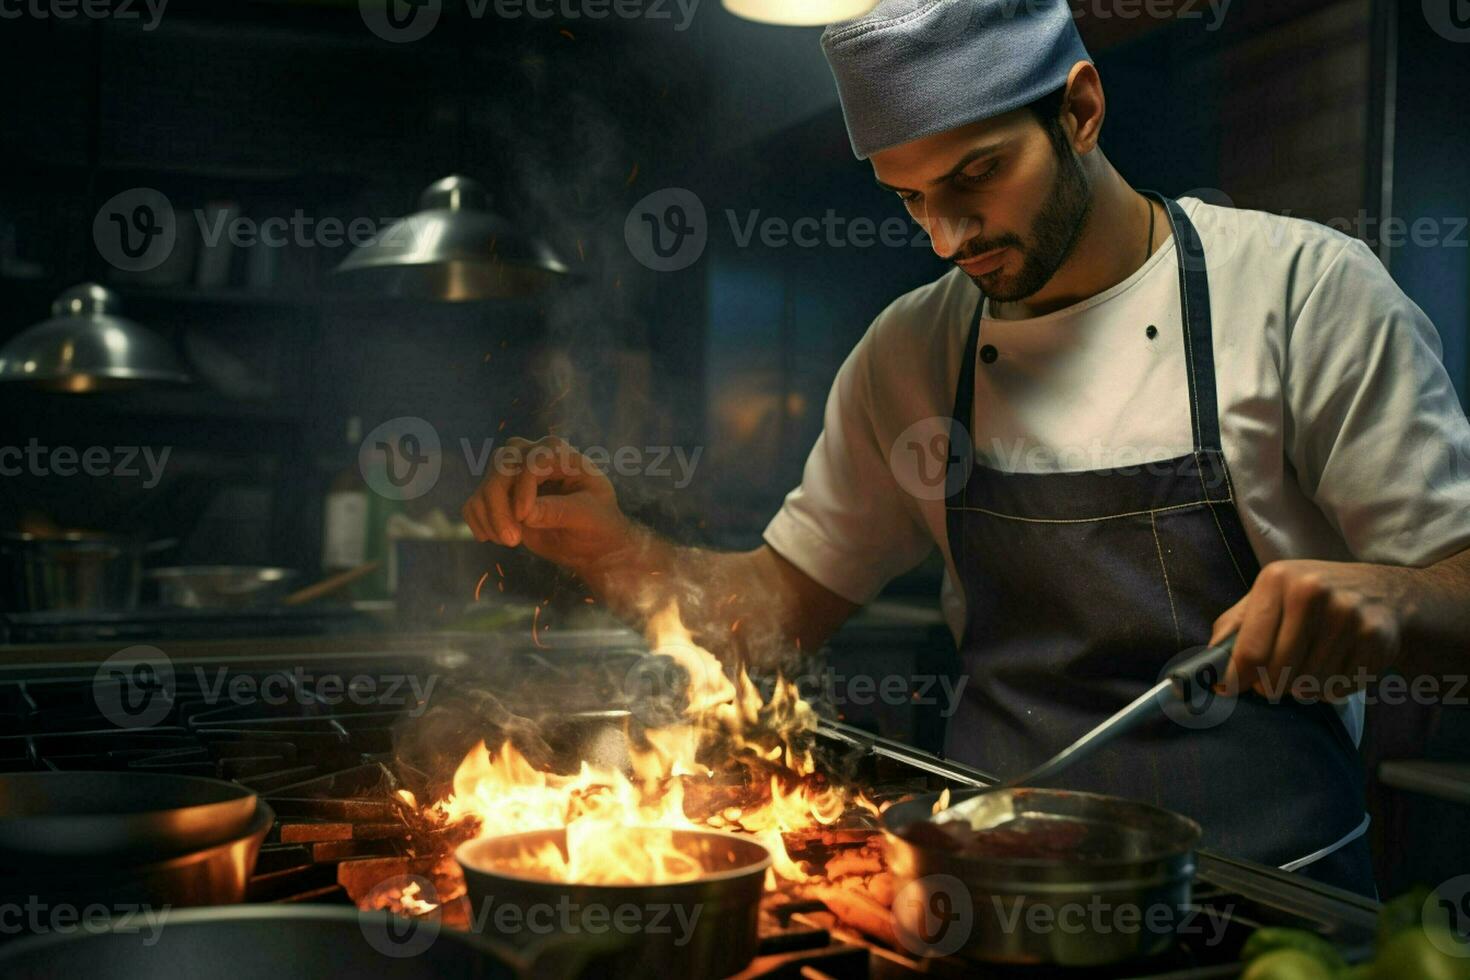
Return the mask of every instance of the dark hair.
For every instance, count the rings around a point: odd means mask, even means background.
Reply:
[[[1049,138],[1055,151],[1060,155],[1064,154],[1068,147],[1066,132],[1060,119],[1066,92],[1066,86],[1062,85],[1028,104],[1024,107],[1029,109],[1036,118]]]

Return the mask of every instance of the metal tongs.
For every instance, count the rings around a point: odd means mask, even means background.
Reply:
[[[979,790],[964,800],[934,815],[931,819],[940,823],[969,819],[989,793],[1011,789],[1048,778],[1068,768],[1132,729],[1161,709],[1166,698],[1182,703],[1188,700],[1194,690],[1212,687],[1224,674],[1237,638],[1233,634],[1216,645],[1194,648],[1153,686],[1129,704],[1043,763],[1018,777]]]

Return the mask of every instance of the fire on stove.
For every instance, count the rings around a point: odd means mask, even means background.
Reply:
[[[653,886],[728,879],[737,861],[710,862],[707,851],[743,837],[760,846],[763,892],[784,901],[821,901],[850,925],[875,938],[892,941],[888,910],[894,885],[883,865],[876,820],[883,806],[817,761],[814,750],[818,717],[794,685],[778,677],[767,697],[741,668],[731,677],[714,656],[696,643],[672,605],[649,621],[653,656],[666,659],[683,679],[677,710],[644,701],[643,711],[608,717],[599,744],[616,743],[615,764],[576,759],[571,773],[533,764],[509,738],[492,749],[480,741],[455,769],[450,793],[421,807],[419,819],[446,829],[471,828],[472,839],[457,852],[472,882],[480,875],[499,875],[503,896],[506,877],[581,886]],[[358,899],[365,906],[407,915],[432,914],[423,884],[408,881],[395,890],[373,889]],[[446,911],[453,921],[482,926],[483,910]],[[746,919],[753,949],[756,903],[747,899]],[[466,888],[450,879],[446,894],[458,898]],[[400,797],[409,808],[418,802],[405,791]]]
[[[418,961],[425,967],[468,947],[474,928],[498,936],[498,908],[476,907],[454,853],[471,845],[539,831],[542,838],[498,870],[530,887],[637,889],[699,885],[724,873],[714,852],[691,880],[644,883],[688,872],[688,834],[731,835],[770,854],[742,908],[756,919],[757,945],[743,976],[795,976],[805,969],[840,977],[962,973],[964,965],[925,959],[893,932],[894,881],[885,868],[879,812],[914,795],[982,784],[985,774],[823,719],[786,689],[713,673],[671,618],[653,645],[596,637],[559,647],[440,640],[401,648],[220,658],[196,668],[191,647],[170,651],[174,670],[162,711],[124,727],[99,710],[98,666],[0,675],[0,769],[6,772],[95,771],[203,776],[252,790],[274,814],[236,909],[174,910],[162,944],[183,944],[206,924],[196,916],[268,918],[267,936],[292,928],[334,934],[348,913],[353,936],[385,908],[436,927],[442,939]],[[1233,975],[1244,938],[1260,923],[1310,928],[1344,946],[1371,936],[1373,913],[1274,871],[1201,854],[1191,908],[1201,928],[1183,929],[1164,957],[1086,976]],[[439,677],[433,702],[376,703],[321,696],[361,675]],[[675,712],[624,695],[619,683],[672,660],[688,678]],[[219,701],[214,671],[250,680],[249,690],[265,690],[304,663],[315,682],[279,701]],[[665,832],[676,855],[619,851],[593,830],[628,826]],[[649,923],[678,925],[679,900],[657,892]],[[160,950],[109,948],[155,970]],[[612,883],[589,885],[595,867],[614,855]],[[282,941],[244,946],[261,962]],[[577,931],[556,918],[550,939]],[[20,933],[56,932],[44,919]],[[725,867],[745,875],[743,858]]]

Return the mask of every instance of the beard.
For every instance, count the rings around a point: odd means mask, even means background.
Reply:
[[[1092,205],[1091,188],[1079,159],[1069,146],[1057,152],[1059,166],[1048,195],[1033,224],[1029,245],[1013,233],[988,240],[977,238],[968,243],[954,258],[963,259],[1008,246],[1022,259],[1017,273],[1008,276],[1003,269],[972,278],[994,302],[1013,302],[1027,298],[1042,289],[1071,254],[1084,227]]]

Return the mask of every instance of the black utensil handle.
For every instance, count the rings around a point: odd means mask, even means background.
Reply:
[[[1176,697],[1185,698],[1192,687],[1212,686],[1223,678],[1236,641],[1236,635],[1232,634],[1218,644],[1204,647],[1171,668],[1168,674]],[[1212,670],[1214,679],[1204,675]]]

